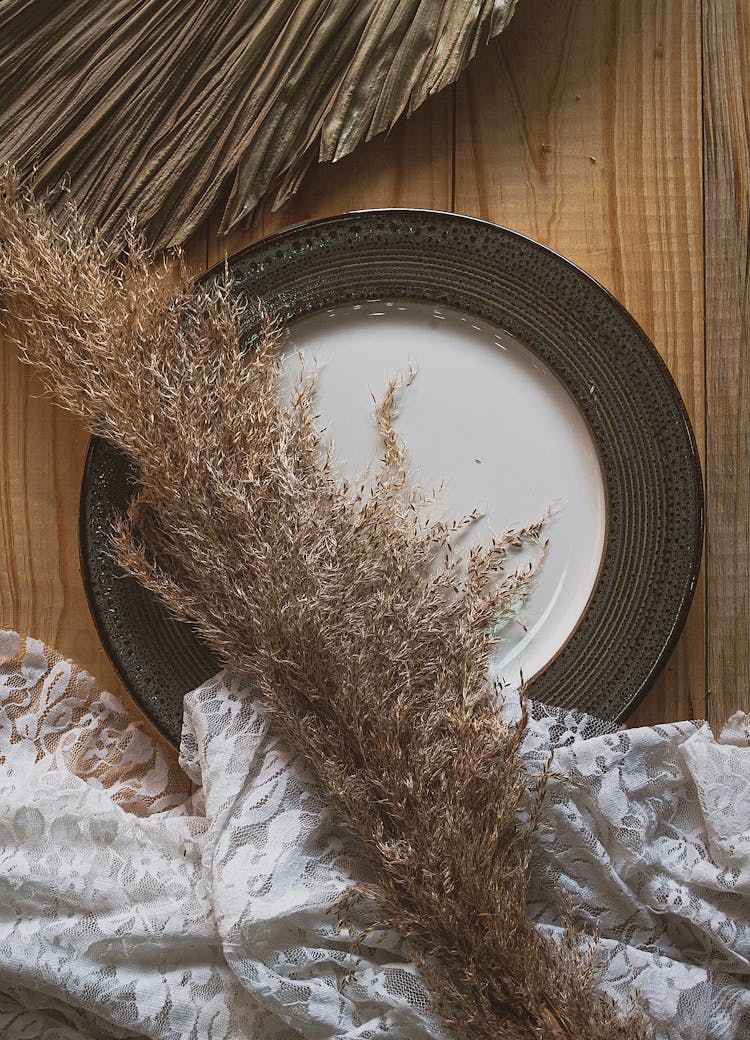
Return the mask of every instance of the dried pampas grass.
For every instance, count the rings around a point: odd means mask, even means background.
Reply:
[[[340,480],[315,424],[312,385],[300,385],[289,404],[280,389],[280,362],[274,331],[268,322],[248,352],[248,331],[258,317],[223,284],[204,288],[152,261],[132,232],[110,245],[98,232],[89,237],[69,204],[65,230],[9,174],[0,199],[0,291],[25,359],[41,373],[51,392],[95,432],[115,442],[140,468],[141,490],[113,536],[114,553],[123,567],[194,624],[224,663],[252,678],[277,729],[306,758],[374,866],[378,884],[352,898],[373,897],[382,924],[400,931],[429,981],[437,1008],[457,1036],[479,1040],[548,1038],[629,1040],[649,1034],[637,1011],[621,1018],[612,1001],[597,990],[591,942],[571,931],[562,945],[539,934],[524,916],[529,844],[545,779],[526,775],[517,754],[525,725],[501,722],[486,674],[497,615],[512,611],[530,575],[504,572],[510,543],[539,538],[539,526],[506,535],[460,561],[451,548],[452,526],[420,519],[420,495],[408,486],[402,449],[393,431],[397,387],[394,383],[377,410],[385,460],[367,489]]]
[[[0,5],[0,159],[14,163],[25,178],[36,165],[36,183],[52,185],[67,176],[83,215],[107,233],[120,230],[133,213],[156,247],[183,243],[223,196],[225,203],[221,227],[224,232],[251,213],[268,190],[274,190],[276,208],[293,194],[313,161],[334,161],[351,152],[359,142],[391,128],[396,120],[454,81],[482,44],[502,31],[511,19],[517,0],[258,0],[244,3],[141,0],[120,5],[104,0],[72,0],[51,4],[43,0],[8,0]]]

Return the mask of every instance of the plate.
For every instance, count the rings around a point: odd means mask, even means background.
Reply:
[[[475,316],[438,304],[405,300],[372,300],[334,307],[291,323],[285,331],[286,385],[289,391],[304,371],[316,373],[318,387],[316,403],[321,426],[340,469],[354,484],[383,451],[373,420],[373,400],[381,399],[393,377],[411,381],[400,393],[396,429],[407,449],[412,478],[431,496],[424,515],[438,515],[450,522],[478,510],[482,516],[461,534],[463,552],[476,543],[486,544],[490,535],[543,520],[548,547],[543,555],[539,546],[510,552],[507,570],[539,562],[528,600],[519,608],[513,621],[497,628],[500,639],[492,665],[495,677],[513,686],[540,673],[571,636],[594,590],[603,552],[606,524],[606,493],[596,445],[578,405],[548,365],[512,335]]]
[[[353,476],[378,452],[371,420],[372,402],[393,375],[413,367],[418,375],[401,394],[397,427],[408,446],[411,466],[423,487],[437,489],[435,508],[452,517],[477,507],[486,515],[465,538],[532,522],[547,514],[549,548],[519,622],[505,626],[492,670],[511,683],[523,668],[531,697],[618,721],[628,716],[664,666],[684,623],[698,575],[703,531],[702,481],[695,441],[683,403],[666,367],[643,331],[607,291],[570,262],[528,238],[484,221],[430,211],[384,210],[348,214],[293,228],[242,251],[230,260],[237,290],[260,298],[286,322],[289,381],[300,364],[318,369],[321,413],[342,469]],[[82,565],[90,606],[105,647],[127,686],[160,729],[173,741],[179,741],[183,695],[218,669],[216,663],[187,624],[177,623],[137,582],[121,576],[108,556],[107,540],[113,514],[125,507],[138,478],[115,448],[96,438],[90,444],[82,488],[80,523]]]

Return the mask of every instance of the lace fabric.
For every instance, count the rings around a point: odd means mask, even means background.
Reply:
[[[373,931],[359,945],[330,911],[353,883],[367,881],[367,869],[302,762],[288,752],[269,729],[248,688],[224,673],[187,696],[180,758],[125,706],[37,641],[0,632],[0,878],[0,1035],[11,1040],[67,1040],[150,1037],[168,1040],[290,1040],[297,1038],[444,1040],[421,978],[395,935]],[[750,1033],[750,719],[735,715],[717,741],[706,724],[690,723],[608,733],[601,721],[533,705],[523,753],[531,764],[542,763],[554,748],[554,766],[533,853],[529,914],[539,927],[557,935],[570,903],[578,926],[601,935],[602,985],[624,1004],[638,988],[658,1036],[670,1040],[738,1040]]]
[[[540,926],[556,931],[566,898],[575,909],[574,922],[586,932],[599,934],[605,987],[621,1001],[638,988],[658,1036],[683,1040],[750,1037],[750,757],[746,717],[735,715],[717,742],[707,724],[687,723],[619,731],[557,747],[554,762],[556,776],[551,780],[532,861],[529,914]],[[744,743],[735,741],[744,728]]]

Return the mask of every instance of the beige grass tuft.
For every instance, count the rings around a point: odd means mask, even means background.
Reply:
[[[259,317],[224,284],[205,289],[151,257],[133,233],[112,244],[86,232],[69,203],[64,228],[8,172],[0,194],[0,288],[13,334],[58,401],[126,453],[140,467],[141,491],[113,535],[114,552],[121,565],[162,598],[177,615],[191,620],[227,666],[252,678],[278,731],[307,759],[375,868],[378,883],[371,892],[384,924],[400,932],[427,976],[439,1012],[458,1037],[486,1040],[548,1038],[623,1040],[646,1037],[649,1029],[636,1010],[624,1018],[597,988],[590,943],[571,931],[562,945],[541,936],[525,917],[529,843],[545,778],[526,775],[517,755],[525,724],[504,724],[497,714],[497,695],[485,678],[497,616],[510,612],[528,584],[529,572],[505,573],[512,542],[539,538],[538,525],[499,538],[462,560],[451,548],[451,525],[421,520],[420,494],[408,485],[401,445],[392,430],[397,388],[394,383],[377,411],[385,458],[367,490],[340,479],[315,423],[312,384],[300,385],[291,403],[285,403],[275,333],[268,322],[249,351],[248,329]]]

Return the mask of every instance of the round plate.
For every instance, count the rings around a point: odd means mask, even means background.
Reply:
[[[701,553],[703,521],[702,481],[695,442],[684,405],[664,363],[640,327],[605,289],[569,262],[532,240],[487,222],[433,211],[385,210],[348,214],[293,228],[244,250],[229,261],[237,290],[262,299],[284,322],[370,300],[424,302],[467,315],[516,339],[554,373],[578,405],[598,452],[606,499],[606,531],[597,580],[586,608],[566,643],[530,684],[531,697],[615,721],[626,717],[645,694],[669,656],[685,620],[696,583]],[[179,741],[183,695],[217,670],[216,663],[188,625],[174,621],[153,597],[116,569],[107,551],[111,517],[127,504],[137,477],[119,452],[96,438],[90,446],[82,487],[80,525],[82,564],[89,601],[102,641],[121,677],[156,724],[172,741]],[[204,277],[217,277],[223,264]]]
[[[473,544],[488,544],[491,535],[544,519],[545,552],[538,543],[512,548],[505,563],[507,572],[540,561],[527,600],[517,605],[513,618],[499,623],[489,674],[516,687],[522,675],[532,680],[564,646],[585,610],[598,578],[606,530],[606,494],[598,450],[575,399],[539,356],[508,333],[472,315],[439,304],[405,300],[372,300],[329,308],[291,322],[284,330],[282,345],[285,365],[284,390],[290,395],[302,372],[315,372],[318,422],[340,472],[356,487],[383,450],[373,417],[373,401],[382,399],[392,379],[416,374],[400,391],[395,430],[406,447],[411,480],[430,496],[421,513],[450,522],[476,512],[480,515],[454,538],[465,554]]]

